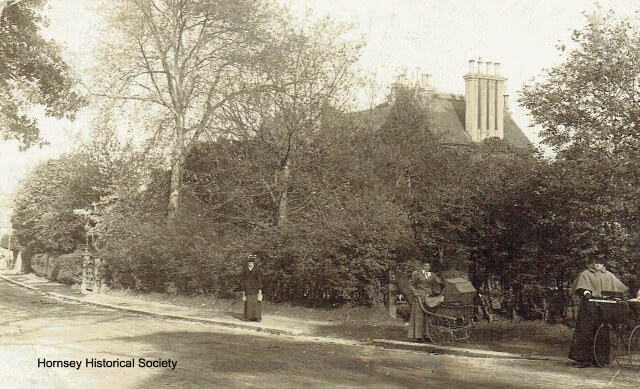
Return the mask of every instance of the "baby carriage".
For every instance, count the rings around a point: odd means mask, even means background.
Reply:
[[[411,304],[418,304],[425,317],[425,323],[424,334],[435,344],[442,344],[453,341],[468,341],[475,322],[475,311],[474,302],[477,292],[469,280],[459,276],[447,278],[443,277],[444,285],[441,302],[433,307],[426,303],[425,297],[413,293],[412,287],[405,275],[397,274],[396,278],[399,290],[405,295]]]

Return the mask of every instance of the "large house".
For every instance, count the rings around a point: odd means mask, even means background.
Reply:
[[[465,83],[465,95],[439,92],[429,84],[429,74],[419,74],[413,83],[408,82],[406,74],[400,74],[391,86],[391,91],[388,102],[377,107],[376,117],[381,117],[394,99],[398,88],[405,87],[416,87],[423,100],[427,102],[430,110],[433,129],[442,144],[453,146],[463,146],[481,142],[486,138],[497,137],[502,139],[519,148],[533,148],[532,143],[512,118],[508,103],[509,97],[506,86],[507,77],[500,75],[500,63],[484,62],[481,57],[477,62],[473,60],[469,60],[469,72],[463,76]]]

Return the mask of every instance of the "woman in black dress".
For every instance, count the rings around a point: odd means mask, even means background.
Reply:
[[[246,265],[243,269],[242,279],[243,285],[243,294],[242,298],[244,302],[244,320],[261,321],[261,310],[260,303],[262,300],[262,276],[261,271],[257,268],[256,263],[257,256],[253,255],[249,255]]]
[[[580,303],[571,348],[569,354],[569,358],[577,362],[579,367],[588,367],[595,364],[594,347],[594,340],[598,327],[601,322],[595,303],[589,301],[591,297],[602,298],[604,291],[618,292],[625,293],[628,288],[613,274],[607,270],[604,265],[594,260],[591,260],[586,270],[581,273],[575,283],[572,289],[575,294],[580,297]],[[608,340],[606,337],[604,342],[596,346],[605,359],[609,359],[608,351],[609,347]]]

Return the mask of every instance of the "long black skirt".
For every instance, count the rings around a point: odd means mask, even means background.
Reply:
[[[601,319],[597,313],[595,304],[586,300],[582,300],[579,307],[578,316],[572,342],[571,348],[569,354],[569,358],[578,362],[595,362],[594,353],[594,340],[597,329],[601,322]],[[597,345],[599,355],[605,356],[605,362],[609,362],[609,349],[610,345],[607,338],[603,338],[605,340]]]
[[[258,300],[258,294],[248,295],[246,297],[247,299],[244,306],[244,319],[246,320],[261,321],[261,304]]]

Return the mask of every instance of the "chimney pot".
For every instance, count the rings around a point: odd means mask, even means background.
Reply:
[[[396,82],[398,84],[402,86],[407,86],[407,77],[405,73],[398,75]]]
[[[430,74],[424,73],[421,76],[421,87],[426,88],[429,86],[429,82]]]
[[[495,70],[494,74],[496,75],[500,75],[500,63],[496,62],[495,64],[494,62],[494,70]]]
[[[475,60],[469,60],[469,73],[475,73]]]
[[[493,66],[492,62],[488,61],[486,63],[486,74],[492,74],[493,72]]]
[[[478,73],[480,74],[484,74],[485,70],[484,67],[484,63],[482,57],[479,57],[478,62]]]

